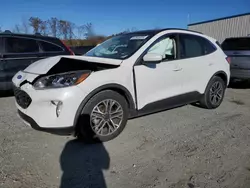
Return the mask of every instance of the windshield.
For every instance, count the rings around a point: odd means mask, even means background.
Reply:
[[[229,39],[226,39],[222,44],[222,48],[224,51],[237,50],[235,51],[240,50],[250,50],[250,38],[233,38]]]
[[[135,53],[138,49],[150,39],[150,36],[146,34],[135,34],[130,33],[132,34],[126,34],[113,37],[110,39],[97,46],[85,54],[85,56],[99,57],[117,59],[125,59],[129,57]]]

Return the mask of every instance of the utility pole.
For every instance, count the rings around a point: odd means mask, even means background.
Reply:
[[[191,24],[190,23],[190,15],[188,13],[187,18],[187,25]]]

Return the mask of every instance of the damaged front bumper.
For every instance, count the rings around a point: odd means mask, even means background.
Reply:
[[[75,116],[78,108],[82,101],[85,96],[81,89],[76,86],[67,88],[54,89],[48,90],[36,90],[28,83],[27,83],[20,87],[14,86],[14,92],[16,100],[16,105],[19,115],[25,123],[37,130],[54,133],[55,134],[70,134],[74,133],[74,126]]]
[[[33,129],[40,131],[46,132],[54,134],[63,135],[70,135],[74,134],[75,130],[74,126],[59,128],[61,127],[57,128],[59,127],[53,128],[48,128],[40,127],[35,121],[35,120],[30,117],[19,110],[18,111],[18,115],[25,123],[26,124],[30,125]]]
[[[118,67],[121,62],[120,61],[116,61],[109,64],[101,63],[99,58],[78,57],[58,56],[40,60],[32,64],[23,71],[20,71],[11,79],[15,87],[16,107],[17,107],[19,116],[23,119],[25,123],[29,124],[34,128],[40,130],[46,130],[46,132],[54,132],[47,130],[70,129],[75,126],[76,121],[75,121],[79,106],[88,94],[97,87],[94,83],[92,77],[92,83],[90,78],[84,80],[84,86],[81,84],[64,87],[34,89],[34,83],[39,79],[46,76],[81,70],[81,71],[88,70],[94,73],[105,69],[110,69]]]

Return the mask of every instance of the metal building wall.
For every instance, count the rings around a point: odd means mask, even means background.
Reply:
[[[242,16],[227,18],[219,20],[210,21],[202,23],[192,24],[188,25],[188,29],[201,32],[216,39],[220,42],[223,42],[225,38],[232,37],[237,37],[246,36],[250,34],[250,14]]]

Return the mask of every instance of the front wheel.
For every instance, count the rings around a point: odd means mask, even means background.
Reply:
[[[226,84],[222,78],[216,76],[212,78],[208,84],[208,85],[204,94],[200,102],[201,107],[209,109],[214,109],[218,107],[219,107],[223,100],[225,92],[226,86]]]
[[[99,93],[92,97],[87,103],[83,109],[79,120],[78,125],[77,136],[81,139],[86,142],[103,142],[111,140],[118,136],[122,131],[127,123],[128,113],[128,105],[124,97],[118,93],[114,91],[110,90],[106,90]]]

